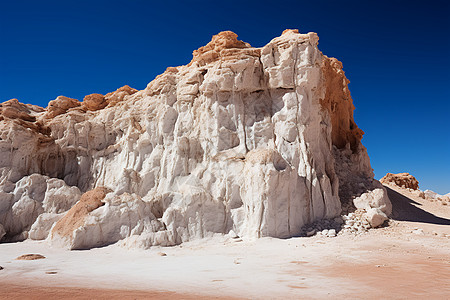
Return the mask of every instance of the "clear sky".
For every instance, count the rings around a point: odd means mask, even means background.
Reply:
[[[356,108],[355,119],[359,127],[366,132],[362,143],[367,147],[376,178],[380,178],[387,172],[409,172],[418,178],[421,189],[431,189],[440,193],[450,193],[450,1],[334,1],[262,1],[94,1],[8,1],[0,0],[0,103],[14,97],[23,102],[46,106],[48,101],[62,95],[82,100],[85,94],[110,92],[126,84],[141,90],[168,66],[184,65],[190,61],[192,51],[208,42],[212,35],[224,30],[233,30],[243,40],[256,47],[263,46],[287,28],[297,28],[304,33],[311,31],[317,32],[320,38],[319,47],[326,55],[335,57],[343,62]]]

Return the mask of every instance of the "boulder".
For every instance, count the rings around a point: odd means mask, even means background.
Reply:
[[[82,103],[82,106],[88,110],[93,111],[99,110],[102,109],[107,106],[107,102],[104,95],[95,93],[85,96]]]
[[[384,184],[395,184],[395,185],[403,188],[407,188],[415,190],[419,190],[419,183],[417,179],[413,176],[408,173],[401,173],[395,174],[391,173],[387,173],[384,177],[380,179],[380,182]]]

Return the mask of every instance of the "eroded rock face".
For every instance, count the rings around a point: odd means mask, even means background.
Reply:
[[[99,94],[88,95],[83,102],[65,97],[50,102],[46,111],[31,113],[36,120],[25,121],[41,129],[23,131],[25,125],[6,118],[0,122],[0,182],[5,194],[0,203],[12,203],[8,197],[22,178],[36,173],[59,179],[89,195],[99,193],[99,188],[105,189],[88,210],[86,196],[68,211],[43,209],[24,219],[30,220],[44,213],[48,213],[37,220],[46,229],[39,233],[33,226],[33,236],[40,238],[46,235],[51,223],[59,220],[50,231],[48,240],[72,249],[95,247],[118,241],[129,247],[149,247],[153,245],[172,245],[195,239],[232,231],[246,239],[266,236],[288,237],[300,234],[304,225],[326,218],[334,218],[358,196],[365,201],[358,202],[364,209],[389,214],[388,202],[382,186],[374,180],[366,150],[360,141],[363,133],[353,121],[353,105],[341,63],[325,56],[318,49],[318,37],[316,33],[301,34],[296,30],[287,30],[260,49],[238,40],[233,32],[223,32],[213,37],[211,42],[194,52],[192,61],[186,66],[170,67],[140,92],[126,86],[104,96]],[[34,221],[21,225],[19,230],[4,225],[6,232],[21,232]]]
[[[414,190],[418,190],[419,188],[419,183],[417,179],[413,176],[408,173],[399,173],[397,174],[387,173],[384,177],[380,179],[380,183],[387,184],[391,183],[396,185],[400,187],[413,189]]]
[[[24,177],[16,183],[7,182],[2,185],[3,191],[0,190],[0,223],[4,229],[4,237],[11,241],[27,238],[30,228],[33,232],[40,231],[44,232],[30,237],[34,239],[45,239],[46,235],[47,229],[38,228],[34,223],[42,224],[42,220],[46,220],[46,214],[60,214],[65,212],[71,208],[80,198],[81,193],[77,187],[70,187],[62,180],[37,174]],[[51,227],[53,223],[44,226]]]

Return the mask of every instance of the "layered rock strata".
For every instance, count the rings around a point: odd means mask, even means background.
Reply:
[[[237,35],[228,31],[215,35],[210,43],[194,51],[192,61],[186,66],[170,67],[139,92],[127,86],[107,95],[93,94],[86,96],[83,102],[62,96],[50,102],[46,109],[23,104],[13,99],[1,104],[0,141],[0,230],[4,240],[39,238],[74,249],[95,247],[119,241],[125,245],[145,248],[154,245],[173,245],[194,239],[233,232],[245,239],[267,236],[284,238],[302,234],[302,226],[319,220],[335,218],[353,206],[352,199],[363,212],[385,216],[390,214],[390,203],[382,186],[374,179],[367,152],[361,143],[362,133],[353,120],[353,104],[341,63],[322,54],[318,49],[318,37],[316,33],[301,34],[296,30],[287,30],[260,49],[236,39]],[[52,180],[60,187],[56,190],[49,187]],[[69,191],[73,197],[64,198]]]

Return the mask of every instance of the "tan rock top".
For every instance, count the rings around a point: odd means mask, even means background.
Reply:
[[[70,109],[73,108],[81,106],[81,103],[76,99],[71,98],[63,96],[59,96],[54,100],[50,101],[47,108],[47,113],[46,113],[44,118],[49,119],[51,119],[59,115],[64,114]]]
[[[102,109],[106,107],[108,103],[106,102],[105,97],[101,94],[96,93],[85,96],[83,100],[82,106],[86,108],[87,110],[94,111]]]
[[[126,85],[122,87],[113,92],[107,93],[105,96],[105,100],[108,104],[110,106],[114,106],[118,103],[124,100],[128,96],[130,96],[139,91],[127,85]]]
[[[211,41],[206,45],[201,47],[193,52],[193,58],[191,64],[196,61],[201,66],[212,62],[218,60],[222,56],[226,55],[226,50],[235,49],[252,48],[249,44],[239,40],[237,38],[238,35],[233,32],[229,31],[224,31],[213,36]]]
[[[6,117],[6,118],[13,119],[20,119],[26,121],[34,122],[36,119],[35,117],[31,115],[32,109],[31,111],[30,107],[25,104],[20,103],[17,99],[12,99],[7,101],[0,104],[0,120]]]
[[[413,189],[414,190],[418,190],[419,188],[419,183],[417,179],[413,176],[408,173],[401,173],[395,174],[391,173],[387,173],[384,177],[380,179],[380,182],[386,184],[391,183],[396,185],[400,187]]]

